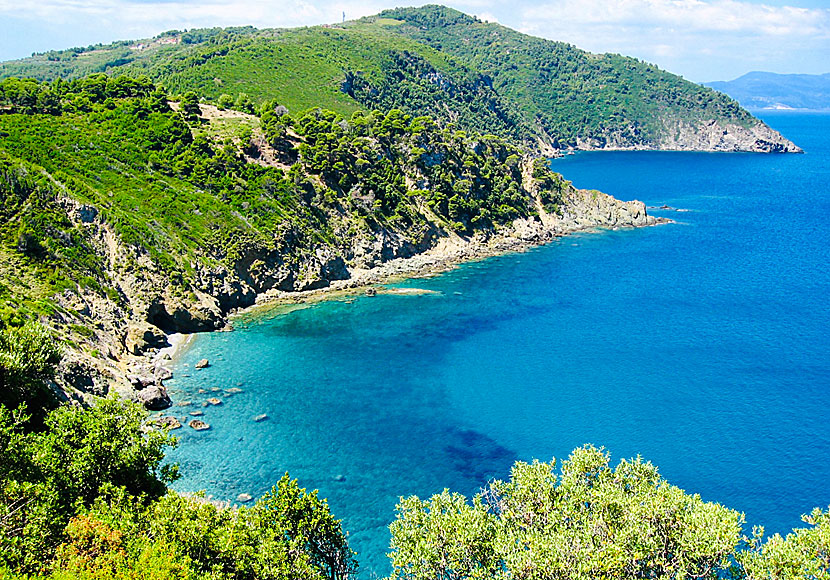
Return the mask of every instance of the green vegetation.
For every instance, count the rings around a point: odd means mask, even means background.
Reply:
[[[338,522],[332,517],[325,501],[301,488],[286,475],[250,508],[231,508],[214,505],[198,495],[190,499],[166,490],[166,484],[177,479],[177,467],[164,463],[164,449],[176,443],[172,437],[148,422],[146,412],[131,402],[103,399],[88,410],[64,405],[48,413],[43,424],[33,425],[25,414],[26,405],[37,406],[37,391],[28,391],[15,411],[5,404],[0,405],[0,579],[28,574],[57,579],[151,578],[236,579],[266,579],[291,578],[326,579],[344,578],[356,569],[356,562]],[[5,365],[5,351],[27,352],[31,344],[42,342],[42,329],[30,324],[4,336],[0,360]],[[54,361],[50,352],[33,373],[23,373],[29,385],[49,375]]]
[[[39,82],[12,78],[0,81],[0,201],[0,250],[7,258],[0,296],[0,307],[23,317],[49,316],[62,333],[93,350],[97,325],[75,312],[57,306],[53,299],[57,294],[89,292],[121,304],[117,277],[140,270],[138,263],[145,254],[169,283],[168,290],[186,298],[197,285],[198,269],[217,266],[245,275],[253,257],[275,256],[291,265],[325,245],[346,256],[350,241],[334,231],[397,232],[407,236],[415,247],[423,247],[438,232],[451,230],[464,234],[494,228],[538,211],[537,199],[522,187],[521,150],[496,136],[472,134],[397,110],[354,113],[347,118],[320,108],[292,115],[273,100],[262,105],[259,117],[232,111],[208,122],[195,93],[184,94],[174,111],[164,94],[146,77],[109,77],[99,74],[71,81]],[[540,204],[556,212],[571,185],[540,163],[532,175],[540,187]],[[136,251],[112,267],[106,262],[99,223],[112,230],[120,242]]]
[[[199,495],[186,497],[165,489],[178,476],[177,467],[164,463],[164,450],[176,441],[146,418],[146,412],[132,403],[104,398],[88,410],[64,405],[48,413],[44,425],[32,425],[24,413],[29,397],[16,411],[0,404],[0,578],[69,580],[182,578],[198,580],[343,579],[353,577],[358,565],[341,526],[315,491],[308,493],[286,475],[251,507],[220,506]],[[588,446],[575,450],[556,476],[554,463],[515,463],[509,482],[493,481],[471,501],[448,490],[425,501],[416,497],[402,498],[391,532],[392,579],[647,578],[773,579],[830,578],[830,513],[817,510],[803,519],[812,527],[795,531],[784,539],[776,534],[763,544],[759,529],[750,540],[742,535],[743,515],[714,503],[708,503],[665,482],[653,465],[638,458],[611,467],[607,452]],[[36,328],[30,325],[7,337],[11,350],[24,350],[24,343],[41,340]],[[45,362],[39,373],[48,376],[51,363]]]
[[[559,479],[552,463],[516,463],[509,482],[495,481],[470,503],[456,494],[445,492],[424,502],[414,496],[401,502],[397,519],[392,526],[394,578],[717,578],[731,571],[734,563],[730,558],[741,541],[742,515],[721,506],[705,502],[664,482],[653,465],[638,459],[620,462],[616,468],[610,468],[608,454],[589,446],[575,451],[562,465]]]
[[[641,144],[655,141],[666,128],[662,123],[680,120],[696,123],[708,119],[720,119],[744,125],[754,125],[755,119],[730,98],[666,72],[639,60],[615,54],[594,55],[564,43],[550,41],[526,35],[497,24],[486,23],[449,8],[434,5],[417,8],[401,8],[382,12],[378,17],[400,21],[390,31],[424,43],[451,55],[492,79],[492,87],[507,103],[521,112],[524,118],[537,121],[544,132],[563,144],[575,145],[577,140],[595,139],[602,145],[611,137],[626,143]]]
[[[358,109],[401,110],[413,116],[428,115],[445,128],[452,124],[465,132],[492,133],[515,144],[536,146],[540,140],[563,146],[583,141],[651,146],[675,130],[677,121],[695,125],[712,119],[747,126],[760,123],[730,98],[640,61],[614,54],[595,55],[566,44],[528,36],[441,6],[386,10],[381,15],[332,27],[315,27],[285,30],[257,30],[250,27],[169,32],[145,41],[49,52],[18,61],[0,63],[0,77],[25,76],[44,81],[81,78],[94,73],[145,75],[174,95],[193,91],[207,101],[249,112],[274,98],[294,112],[322,106],[347,118]]]
[[[39,324],[30,322],[20,327],[14,326],[0,327],[0,404],[8,408],[16,408],[27,401],[32,403],[41,420],[40,410],[57,407],[57,395],[47,384],[46,380],[51,378],[54,372],[54,367],[60,360],[61,354],[49,332]]]

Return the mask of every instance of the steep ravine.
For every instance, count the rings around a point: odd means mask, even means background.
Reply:
[[[423,205],[421,211],[429,227],[414,230],[370,229],[359,226],[349,214],[329,215],[329,220],[338,224],[336,242],[301,250],[290,247],[270,251],[254,250],[243,254],[230,266],[210,255],[201,262],[189,264],[194,268],[193,281],[185,292],[169,278],[147,253],[124,243],[96,209],[67,198],[62,202],[69,218],[84,226],[98,253],[105,257],[106,273],[120,293],[117,300],[109,299],[79,286],[56,297],[57,304],[85,320],[94,331],[87,349],[67,349],[57,379],[69,398],[86,402],[112,391],[146,403],[149,408],[161,408],[169,404],[163,384],[168,375],[164,360],[156,356],[159,349],[168,345],[168,334],[222,330],[232,311],[254,305],[258,299],[289,298],[299,299],[310,291],[356,287],[380,282],[394,275],[405,275],[446,267],[459,262],[545,243],[561,235],[586,229],[648,226],[662,221],[648,215],[644,204],[638,201],[623,202],[596,191],[578,190],[569,185],[557,214],[545,211],[538,182],[533,176],[533,160],[527,157],[522,163],[522,190],[539,215],[515,220],[508,226],[463,237],[452,232]],[[61,321],[59,311],[53,321]]]

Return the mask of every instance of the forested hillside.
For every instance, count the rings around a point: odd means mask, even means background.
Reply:
[[[798,151],[796,147],[753,117],[730,98],[635,59],[612,54],[595,55],[566,44],[528,36],[496,24],[486,23],[441,5],[385,11],[378,16],[338,25],[282,30],[257,30],[250,27],[167,32],[153,39],[55,51],[0,65],[0,76],[32,77],[39,80],[70,79],[98,72],[110,74],[144,74],[173,94],[194,90],[203,98],[215,103],[223,94],[256,107],[273,98],[294,111],[319,105],[347,116],[358,109],[401,110],[413,116],[429,115],[445,128],[451,124],[465,131],[485,132],[550,153],[554,148],[640,148],[737,151]]]
[[[318,108],[294,113],[272,100],[253,114],[201,104],[192,92],[173,103],[148,77],[109,77],[101,73],[80,79],[47,83],[11,78],[0,82],[0,196],[1,206],[0,324],[17,326],[29,319],[43,319],[70,348],[57,378],[71,396],[104,395],[111,385],[134,397],[126,376],[143,375],[133,384],[141,388],[157,383],[143,356],[166,344],[166,333],[213,330],[222,326],[229,310],[253,304],[257,296],[269,291],[295,291],[319,288],[385,262],[422,253],[445,241],[485,240],[508,232],[506,243],[540,242],[564,231],[597,225],[642,225],[650,222],[641,204],[625,205],[604,195],[579,192],[548,168],[544,159],[535,159],[499,137],[471,134],[396,110],[353,113],[349,118]],[[249,102],[233,105],[253,110]]]

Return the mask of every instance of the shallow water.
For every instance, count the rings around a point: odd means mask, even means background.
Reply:
[[[434,290],[439,294],[363,297],[257,314],[236,323],[237,332],[199,335],[179,357],[169,387],[175,399],[195,402],[176,413],[200,409],[213,429],[201,433],[180,429],[181,446],[169,455],[182,466],[179,490],[205,489],[215,497],[232,499],[242,492],[260,495],[287,471],[308,489],[319,489],[348,531],[365,577],[387,574],[388,527],[399,495],[428,495],[446,488],[470,494],[492,477],[506,477],[514,460],[562,458],[586,442],[607,447],[616,458],[640,455],[655,463],[670,482],[746,513],[748,522],[780,533],[800,524],[799,514],[830,503],[830,307],[830,230],[830,147],[824,140],[830,128],[830,115],[774,114],[766,120],[807,150],[805,155],[698,154],[641,152],[580,154],[552,162],[554,167],[577,185],[688,211],[652,211],[678,223],[651,228],[568,236],[542,248],[468,264],[441,276],[398,284]],[[203,400],[218,393],[224,404],[202,408]],[[211,359],[210,369],[192,369],[199,358]],[[233,386],[243,391],[229,396],[223,391]],[[252,417],[265,413],[269,419],[255,423]]]

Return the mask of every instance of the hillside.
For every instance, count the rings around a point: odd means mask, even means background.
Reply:
[[[797,74],[780,74],[765,72],[751,72],[731,81],[722,81],[706,83],[710,87],[729,95],[747,108],[753,110],[776,109],[830,110],[830,73],[819,75]]]
[[[0,64],[0,77],[32,77],[40,80],[71,79],[95,72],[145,74],[173,94],[192,90],[211,103],[225,93],[236,101],[242,95],[256,105],[273,98],[293,111],[319,105],[347,116],[358,109],[400,109],[412,115],[429,115],[446,127],[451,123],[464,130],[492,134],[551,154],[554,148],[639,148],[732,151],[798,151],[797,147],[763,124],[727,97],[635,59],[610,54],[595,55],[566,44],[536,38],[438,6],[385,11],[378,16],[338,25],[282,30],[256,30],[251,27],[167,32],[153,39],[49,52],[26,59]]]
[[[169,404],[150,358],[171,333],[220,329],[231,309],[252,305],[262,293],[303,291],[361,279],[360,275],[387,262],[433,251],[435,259],[459,259],[481,250],[492,251],[545,241],[555,235],[597,225],[645,225],[653,222],[640,202],[624,204],[602,194],[579,191],[550,171],[544,159],[534,159],[501,138],[442,128],[429,117],[412,117],[397,110],[355,113],[347,119],[321,108],[293,115],[272,102],[256,115],[199,104],[191,92],[174,105],[146,78],[96,76],[50,84],[11,78],[0,83],[0,198],[1,218],[0,325],[17,325],[27,318],[43,319],[68,346],[59,380],[69,395],[80,398],[104,394],[112,387],[151,406]]]

